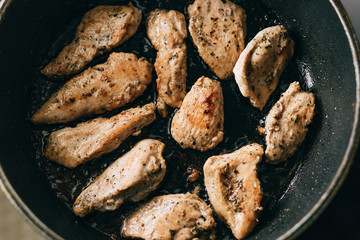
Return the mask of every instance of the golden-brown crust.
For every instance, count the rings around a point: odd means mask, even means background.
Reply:
[[[152,78],[152,65],[144,58],[138,59],[135,54],[127,53],[112,53],[107,62],[100,64],[88,69],[70,80],[57,92],[31,117],[31,121],[36,124],[44,124],[64,123],[72,121],[82,116],[102,113],[122,106],[132,101],[141,95],[146,89]]]
[[[86,13],[77,29],[75,37],[72,42],[63,49],[56,58],[55,58],[46,66],[40,72],[48,77],[70,75],[78,73],[85,68],[85,66],[97,56],[102,54],[121,44],[130,38],[136,31],[141,21],[142,16],[140,10],[130,4],[127,6],[108,6],[102,5],[95,8]]]
[[[155,64],[154,64],[157,75],[157,88],[158,94],[157,107],[161,116],[166,117],[168,113],[167,106],[179,109],[186,94],[187,61],[185,38],[187,37],[187,32],[185,18],[183,14],[176,11],[156,10],[151,12],[146,22],[147,32],[148,37],[155,48],[158,51]]]
[[[224,109],[223,108],[223,95],[221,86],[219,82],[205,77],[200,77],[195,83],[192,88],[186,96],[180,109],[175,114],[171,124],[171,133],[173,137],[179,144],[183,148],[192,148],[197,150],[204,151],[214,148],[217,144],[223,140]]]
[[[249,98],[253,106],[262,110],[271,94],[276,88],[281,75],[294,53],[294,42],[289,35],[286,29],[282,25],[269,27],[259,32],[249,43],[241,54],[234,68],[235,79],[243,96]]]
[[[245,146],[231,153],[210,157],[203,166],[204,172],[205,185],[212,205],[217,214],[230,228],[237,239],[243,239],[251,232],[256,224],[258,214],[261,209],[262,191],[259,180],[257,176],[257,164],[261,161],[264,151],[261,145],[254,143]]]
[[[114,211],[126,201],[139,201],[143,199],[152,191],[156,189],[165,176],[166,170],[165,160],[162,156],[165,144],[157,140],[151,139],[144,139],[136,144],[131,150],[116,160],[90,185],[78,196],[73,206],[73,210],[76,215],[83,217],[91,212],[95,210],[102,211]]]
[[[311,122],[315,114],[315,98],[312,93],[301,91],[301,88],[298,82],[292,82],[286,92],[282,94],[281,98],[274,105],[267,116],[265,121],[266,141],[267,147],[265,152],[266,162],[274,164],[284,161],[295,153],[304,140],[308,130],[308,126]]]
[[[132,108],[124,111],[108,119],[102,118],[95,119],[79,124],[75,128],[67,127],[51,133],[47,141],[47,145],[44,155],[49,159],[69,168],[74,168],[90,160],[112,151],[118,147],[127,137],[153,122],[156,118],[155,111],[155,105],[151,103],[142,107]]]
[[[188,193],[186,194],[172,194],[155,197],[147,203],[141,206],[125,220],[122,233],[125,237],[139,238],[149,240],[159,239],[166,240],[176,239],[180,240],[190,240],[194,239],[203,240],[215,240],[215,233],[214,228],[216,224],[212,214],[211,208],[201,199],[197,195]]]
[[[189,31],[193,41],[198,50],[199,54],[208,65],[213,72],[221,79],[224,80],[233,76],[233,69],[240,54],[245,47],[246,25],[246,16],[245,12],[242,8],[228,0],[196,0],[194,3],[188,6],[189,24]]]

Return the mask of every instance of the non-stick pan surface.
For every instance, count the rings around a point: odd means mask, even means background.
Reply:
[[[248,239],[270,239],[294,237],[309,224],[322,210],[336,191],[348,169],[356,148],[358,139],[359,79],[358,59],[355,42],[350,35],[349,25],[344,18],[343,11],[337,2],[319,1],[234,1],[246,10],[248,27],[247,42],[260,30],[271,25],[283,24],[289,31],[296,44],[295,55],[281,78],[278,88],[262,112],[253,108],[247,99],[242,97],[233,79],[222,81],[225,101],[225,132],[224,141],[211,151],[203,153],[179,148],[169,134],[169,124],[171,120],[158,118],[155,123],[145,128],[139,136],[130,138],[112,153],[72,170],[61,167],[43,158],[42,153],[45,139],[51,131],[66,126],[62,124],[51,126],[33,126],[27,118],[69,78],[47,79],[39,74],[39,70],[71,40],[77,25],[86,11],[100,4],[127,4],[127,1],[14,1],[3,2],[2,8],[7,10],[1,15],[0,32],[0,78],[2,85],[0,98],[3,114],[0,123],[2,137],[0,141],[1,175],[6,192],[38,228],[51,238],[80,239],[97,239],[118,238],[122,220],[142,202],[125,204],[118,211],[106,213],[94,213],[83,219],[76,218],[69,208],[81,190],[115,159],[127,151],[139,140],[146,137],[162,140],[167,146],[164,154],[169,168],[164,183],[148,199],[156,195],[192,191],[196,186],[200,186],[200,196],[208,202],[202,176],[198,181],[188,182],[188,168],[194,168],[202,172],[202,165],[209,156],[232,151],[250,142],[258,142],[264,144],[263,137],[257,133],[257,126],[262,125],[267,112],[291,82],[300,81],[303,88],[314,93],[316,97],[316,115],[305,142],[296,155],[287,162],[276,166],[270,166],[264,163],[259,164],[259,174],[265,194],[263,200],[264,210],[260,217],[260,222]],[[136,35],[114,51],[132,52],[140,56],[144,56],[153,63],[157,54],[145,36],[144,22],[149,12],[155,8],[174,9],[186,13],[185,8],[191,1],[140,1],[131,1],[143,11],[143,21]],[[188,38],[188,89],[202,74],[216,80],[215,75],[206,67]],[[109,116],[127,108],[155,100],[155,81],[143,95],[133,103],[101,116]],[[225,226],[218,220],[217,239],[234,239]],[[94,60],[90,65],[104,62],[108,54]],[[92,118],[88,117],[66,125],[73,126],[77,123]]]

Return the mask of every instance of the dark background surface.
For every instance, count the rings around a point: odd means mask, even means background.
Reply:
[[[298,238],[301,239],[360,239],[360,222],[359,218],[360,214],[360,197],[359,193],[360,177],[360,155],[359,153],[346,180],[338,193],[327,209],[313,225]],[[359,33],[360,21],[360,0],[342,0],[349,12],[350,17],[357,28],[357,32]],[[329,34],[332,34],[330,30]],[[316,0],[311,0],[315,2]]]
[[[337,239],[356,240],[360,239],[360,152],[359,150],[350,171],[345,181],[333,200],[321,215],[298,239],[300,240],[317,239]],[[360,0],[341,0],[344,6],[354,27],[358,40],[360,37]]]

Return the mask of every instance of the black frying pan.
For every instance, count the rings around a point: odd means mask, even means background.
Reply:
[[[76,26],[85,12],[98,4],[124,4],[128,1],[42,1],[38,0],[28,1],[13,0],[0,2],[0,79],[2,83],[0,101],[4,114],[0,121],[0,131],[2,135],[0,146],[1,165],[0,174],[5,192],[31,221],[38,228],[50,239],[99,239],[118,238],[122,220],[141,203],[127,203],[114,212],[92,214],[84,219],[76,218],[69,208],[80,191],[116,158],[128,150],[141,138],[150,137],[162,140],[167,146],[164,155],[167,161],[168,171],[164,183],[149,198],[161,194],[190,191],[200,185],[200,196],[208,201],[201,177],[197,182],[189,182],[187,178],[187,167],[196,168],[201,171],[203,162],[211,155],[232,151],[250,142],[264,143],[263,137],[257,134],[256,127],[262,124],[267,112],[291,82],[299,80],[303,88],[314,93],[317,100],[316,116],[304,144],[294,157],[285,163],[275,166],[260,163],[259,173],[264,191],[263,205],[265,209],[260,217],[260,222],[248,239],[259,239],[294,238],[316,218],[330,201],[346,175],[355,153],[359,134],[358,122],[359,104],[359,63],[357,42],[351,35],[351,29],[339,1],[274,0],[270,1],[234,1],[246,9],[248,17],[248,29],[247,42],[260,30],[271,25],[282,24],[288,29],[296,44],[295,56],[286,69],[275,92],[262,112],[253,108],[247,99],[242,97],[233,79],[222,81],[225,100],[225,140],[214,149],[204,153],[180,149],[168,134],[169,120],[158,119],[155,123],[143,130],[140,136],[130,138],[114,152],[71,171],[48,161],[41,156],[47,134],[66,125],[44,126],[33,126],[27,118],[55,91],[69,78],[48,79],[40,75],[39,71],[73,36]],[[155,59],[155,51],[145,38],[144,23],[135,36],[114,51],[132,52],[140,56],[144,56],[153,63]],[[188,44],[188,89],[201,74],[216,79],[215,75],[205,66],[189,39]],[[143,23],[149,11],[157,8],[173,9],[184,12],[188,1],[138,1],[132,2],[143,10]],[[134,103],[101,116],[109,116],[127,108],[154,100],[155,83]],[[229,230],[218,220],[217,235],[219,239],[233,239]],[[107,54],[94,60],[90,65],[105,62]],[[91,118],[87,117],[66,126],[73,126],[78,122]]]

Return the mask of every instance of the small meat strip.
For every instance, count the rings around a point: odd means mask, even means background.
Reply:
[[[315,98],[312,93],[301,91],[301,88],[298,82],[293,82],[275,105],[272,108],[266,118],[265,123],[266,141],[267,147],[265,152],[266,162],[274,164],[284,161],[295,153],[304,140],[308,130],[308,126],[312,121],[315,114]]]
[[[211,208],[201,199],[196,194],[187,194],[174,194],[155,197],[152,200],[138,208],[135,212],[126,219],[123,226],[122,233],[124,237],[138,238],[146,240],[190,240],[194,239],[203,240],[215,240],[215,233],[214,228],[216,224],[212,214],[213,214]]]
[[[67,127],[51,133],[47,141],[47,146],[44,155],[49,159],[68,168],[74,168],[90,160],[115,150],[126,138],[140,130],[154,121],[156,117],[155,110],[155,104],[151,103],[142,107],[132,108],[124,111],[108,119],[103,118],[99,118],[78,124],[75,128]]]
[[[184,101],[181,107],[174,116],[171,125],[171,135],[179,144],[183,149],[192,148],[203,152],[213,148],[220,142],[223,140],[224,108],[223,110],[223,95],[221,86],[219,82],[205,77],[200,77],[195,83],[184,99]]]
[[[154,66],[158,77],[157,80],[157,89],[158,91],[157,106],[159,112],[162,117],[166,117],[168,115],[167,106],[179,109],[186,94],[187,59],[185,39],[187,36],[187,31],[185,18],[183,14],[176,11],[156,10],[151,12],[147,20],[147,35],[153,45],[158,52]]]
[[[102,54],[123,43],[135,34],[142,18],[141,11],[133,6],[131,3],[127,6],[99,6],[86,13],[77,29],[75,37],[72,42],[63,49],[56,58],[51,61],[41,72],[43,74],[49,77],[68,75],[76,74],[83,70],[87,64],[97,56]]]
[[[166,172],[166,166],[165,161],[162,155],[165,146],[161,141],[150,139],[146,139],[139,142],[128,152],[114,162],[92,183],[84,190],[80,193],[73,206],[73,210],[76,215],[83,217],[95,210],[100,211],[112,211],[117,209],[126,201],[139,201],[147,197],[149,193],[156,189],[163,179]]]
[[[243,239],[252,231],[257,221],[257,214],[263,209],[260,205],[262,198],[262,192],[259,180],[257,176],[257,164],[260,162],[264,152],[263,148],[259,144],[255,143],[243,147],[231,153],[210,157],[206,162],[204,166],[204,172],[205,184],[211,203],[220,219],[226,223],[230,228],[234,236],[238,239]]]
[[[189,31],[193,41],[200,55],[210,68],[220,79],[224,80],[233,76],[233,69],[237,60],[245,47],[246,25],[246,13],[242,8],[228,0],[195,0],[195,2],[188,6],[189,24]]]
[[[125,53],[112,53],[106,63],[97,65],[88,69],[81,74],[76,76],[70,80],[57,92],[31,117],[31,121],[36,124],[44,124],[64,123],[72,121],[80,117],[89,115],[102,113],[122,106],[132,101],[143,94],[152,79],[152,65],[144,58],[138,59],[135,54]]]
[[[294,53],[294,41],[293,41],[284,27],[279,25],[267,28],[259,32],[249,43],[241,54],[234,68],[235,79],[243,96],[249,98],[253,106],[262,110],[270,96],[277,87],[280,77]]]

